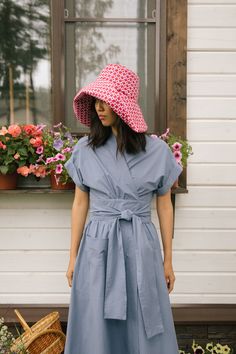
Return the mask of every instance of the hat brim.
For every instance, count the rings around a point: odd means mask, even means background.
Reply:
[[[91,123],[91,119],[90,119],[94,98],[97,98],[107,103],[116,114],[133,130],[137,132],[143,132],[147,131],[147,125],[142,114],[142,112],[137,102],[126,95],[122,92],[117,90],[110,81],[98,78],[96,80],[80,90],[75,97],[73,103],[73,108],[77,119],[83,124],[89,127]]]

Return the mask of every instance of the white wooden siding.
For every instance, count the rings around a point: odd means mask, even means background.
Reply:
[[[188,4],[187,85],[187,136],[194,149],[194,153],[189,160],[187,172],[188,194],[176,195],[175,230],[173,245],[173,262],[176,278],[175,287],[170,297],[172,303],[236,303],[236,139],[236,0],[189,0]],[[61,304],[69,304],[70,291],[65,275],[69,257],[70,235],[70,210],[73,198],[73,194],[0,194],[0,303]],[[159,227],[153,201],[152,216],[157,228],[161,243]]]

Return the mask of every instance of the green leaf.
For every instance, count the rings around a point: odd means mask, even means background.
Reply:
[[[4,165],[0,166],[0,171],[2,174],[6,174],[8,171],[8,167],[6,166],[2,166]]]

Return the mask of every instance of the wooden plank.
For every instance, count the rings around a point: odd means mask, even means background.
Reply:
[[[43,228],[48,227],[46,228],[63,229],[68,229],[70,226],[70,219],[71,211],[67,209],[40,209],[36,211],[29,209],[2,209],[0,215],[0,223],[2,228],[8,228],[9,226],[13,226],[16,228]]]
[[[73,197],[74,197],[72,193],[66,194],[34,194],[32,197],[32,194],[18,194],[14,193],[10,194],[7,193],[5,194],[1,192],[0,199],[1,197],[0,209],[13,209],[17,208],[24,209],[29,209],[30,204],[30,210],[35,210],[35,212],[40,209],[40,210],[45,209],[45,204],[47,209],[47,210],[66,209],[64,208],[72,209]]]
[[[206,118],[208,119],[212,118],[214,119],[218,118],[227,119],[236,119],[236,98],[222,98],[218,97],[214,98],[202,97],[189,97],[187,103],[188,119]]]
[[[190,141],[216,141],[220,142],[223,141],[235,141],[236,131],[236,119],[234,120],[220,119],[216,120],[212,119],[211,120],[199,119],[193,120],[189,119],[187,123],[188,139]]]
[[[193,294],[187,294],[183,293],[173,294],[175,293],[170,294],[170,300],[171,304],[175,305],[180,304],[178,305],[187,304],[189,306],[193,305],[194,307],[196,304],[211,305],[216,304],[217,306],[224,305],[234,304],[236,300],[236,296],[233,294],[208,294],[201,291],[202,292],[198,291],[200,292]],[[211,317],[211,320],[215,319],[214,315],[212,316],[208,316],[208,321]],[[235,319],[235,315],[234,314],[233,319]],[[194,318],[193,316],[192,319]]]
[[[193,149],[194,154],[189,157],[189,164],[190,162],[199,163],[236,163],[236,153],[235,155],[236,147],[236,143],[230,142],[193,142],[189,141]]]
[[[187,47],[189,51],[204,51],[202,50],[211,51],[229,51],[236,50],[236,29],[234,28],[188,28],[188,34]]]
[[[175,214],[176,215],[175,220],[175,229],[200,229],[198,228],[205,229],[220,229],[224,230],[231,229],[236,229],[236,208],[188,208],[176,207]]]
[[[188,0],[188,4],[191,5],[195,5],[193,4],[198,5],[209,5],[207,4],[218,5],[216,4],[227,6],[232,4],[236,4],[236,0]]]
[[[188,193],[184,195],[182,194],[178,195],[178,198],[176,198],[176,206],[179,207],[236,207],[236,187],[234,186],[188,186]]]
[[[227,294],[235,296],[236,301],[236,273],[227,274],[229,273],[200,272],[196,273],[197,272],[175,272],[176,279],[175,284],[175,288],[173,294],[182,294],[180,293],[191,294],[199,293],[208,294]]]
[[[31,272],[10,272],[0,273],[0,283],[4,284],[4,288],[1,288],[1,293],[10,293],[14,294],[19,293],[26,293],[30,294],[32,293],[37,294],[40,298],[41,294],[50,293],[68,293],[70,288],[69,288],[66,277],[65,272]]]
[[[235,66],[236,58],[236,52],[204,52],[198,51],[200,52],[187,52],[187,70],[188,74],[197,74],[195,73],[204,74],[230,74],[236,73],[236,64]]]
[[[173,259],[173,267],[176,272],[182,272],[186,271],[186,264],[188,272],[218,272],[219,275],[223,272],[236,272],[236,251],[195,251],[197,250],[189,251],[175,250],[172,257]]]
[[[1,250],[64,250],[68,250],[70,246],[70,236],[71,232],[69,227],[66,229],[51,229],[43,228],[39,229],[31,228],[15,228],[9,227],[1,231]]]
[[[62,272],[66,273],[67,268],[69,260],[69,251],[28,251],[23,250],[21,251],[0,251],[0,272],[15,272],[13,271],[26,272]]]
[[[182,0],[178,1],[174,0],[168,0],[168,12],[167,35],[168,40],[167,45],[167,123],[171,130],[184,137],[186,136],[186,80],[187,82],[186,73],[186,69],[187,53],[186,49],[187,43],[187,0]]]
[[[173,250],[187,251],[190,250],[204,250],[215,251],[213,250],[227,251],[236,250],[236,236],[235,238],[236,231],[235,229],[229,230],[220,230],[210,229],[206,230],[206,229],[202,230],[200,225],[198,229],[192,230],[191,228],[187,229],[179,229],[175,230],[175,237],[173,241]]]
[[[200,185],[211,186],[218,185],[222,186],[226,186],[230,185],[235,186],[236,166],[235,164],[196,164],[190,163],[192,164],[188,164],[188,186],[195,185],[202,186]]]
[[[224,4],[213,5],[209,4],[204,4],[206,5],[199,4],[196,6],[189,4],[188,9],[188,20],[189,26],[194,27],[203,27],[207,28],[212,27],[235,27],[236,9],[236,5],[229,5],[225,6]]]
[[[229,75],[198,75],[188,74],[188,97],[199,96],[219,96],[223,97],[232,96],[236,97],[236,75],[231,74]]]

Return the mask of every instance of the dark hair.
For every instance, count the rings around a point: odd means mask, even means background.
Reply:
[[[138,133],[132,130],[121,118],[117,116],[117,154],[119,150],[123,154],[124,151],[131,154],[135,154],[141,151],[145,151],[146,143],[146,139],[145,137],[146,133]],[[88,135],[88,145],[92,146],[93,150],[98,147],[105,144],[108,139],[112,133],[112,130],[110,126],[104,127],[99,119],[96,111],[92,107],[91,120],[90,131]]]

